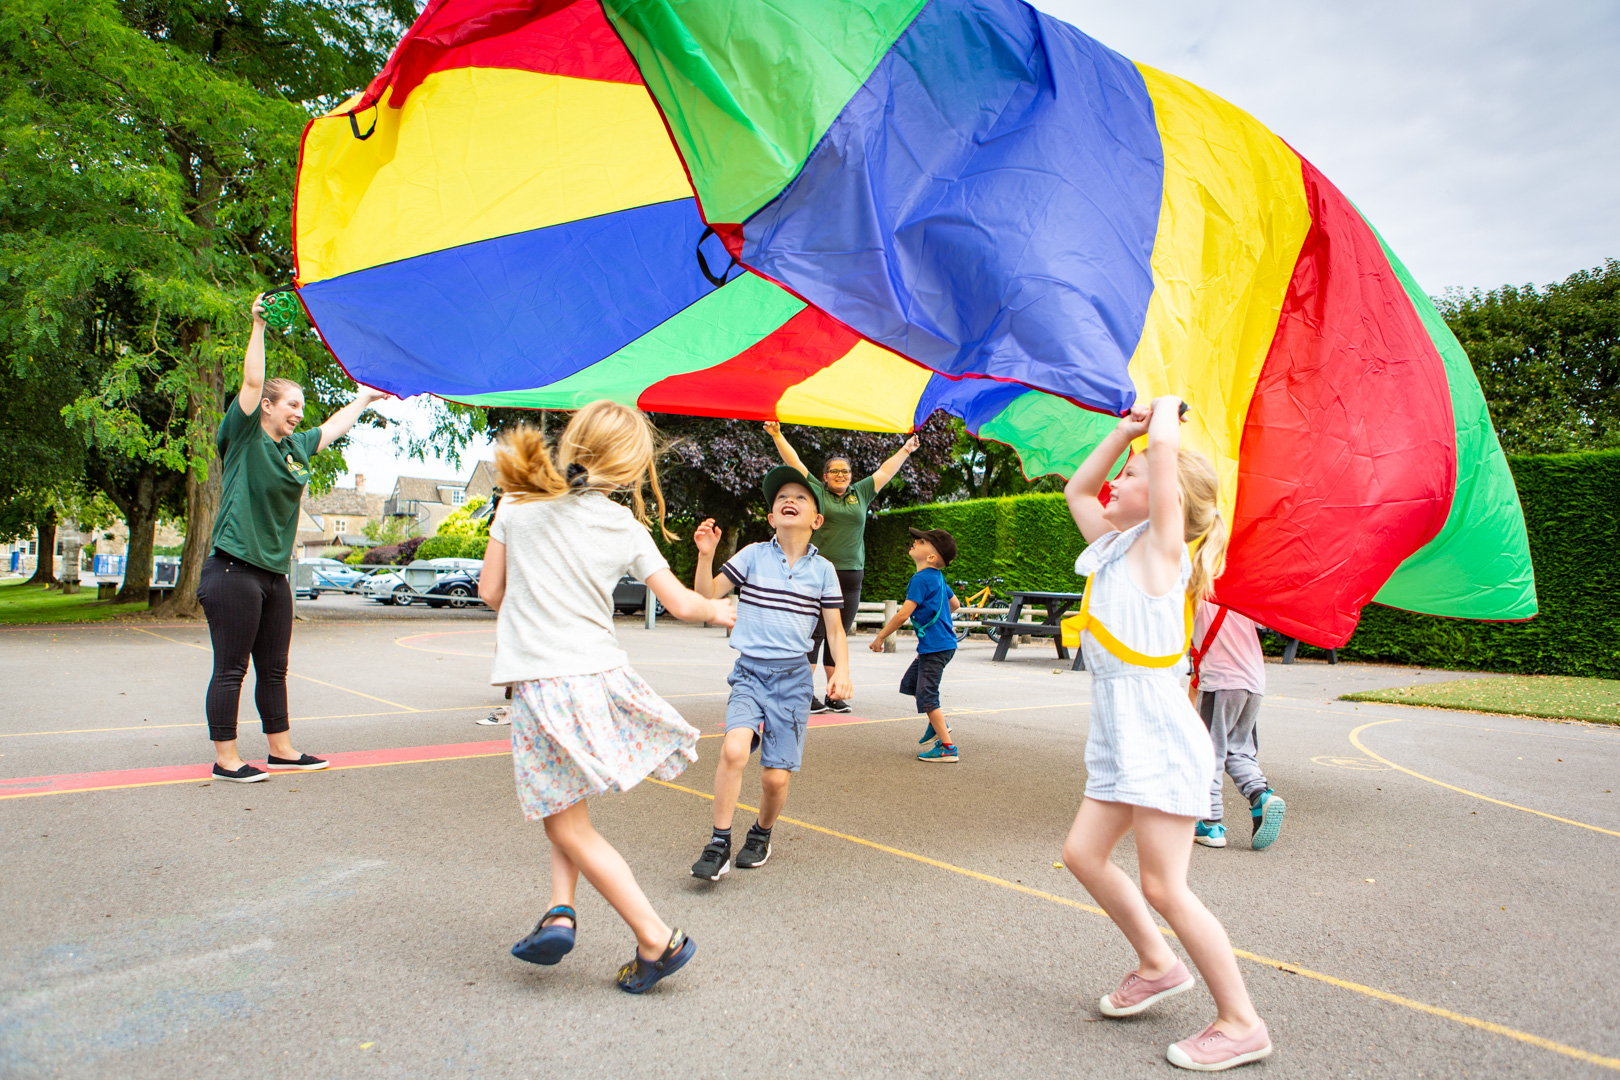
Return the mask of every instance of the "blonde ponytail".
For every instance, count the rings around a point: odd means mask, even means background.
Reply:
[[[655,429],[639,410],[603,399],[576,411],[552,449],[538,430],[524,423],[502,437],[495,451],[495,469],[506,497],[515,503],[555,499],[571,493],[594,491],[610,493],[628,488],[635,517],[647,528],[652,528],[642,490],[643,482],[650,484],[657,510],[659,528],[666,540],[678,539],[664,525],[666,506],[657,475],[655,459],[657,437]]]
[[[1219,510],[1219,480],[1213,466],[1205,456],[1194,451],[1182,450],[1178,454],[1178,483],[1184,511],[1184,541],[1196,546],[1192,556],[1192,573],[1185,593],[1190,600],[1207,599],[1213,591],[1214,582],[1224,572],[1229,530]]]

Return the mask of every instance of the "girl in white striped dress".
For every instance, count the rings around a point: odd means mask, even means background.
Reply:
[[[1168,1060],[1184,1068],[1212,1072],[1258,1060],[1272,1052],[1267,1029],[1252,1006],[1224,929],[1186,884],[1195,823],[1207,811],[1208,789],[1215,766],[1210,737],[1179,685],[1191,622],[1190,609],[1223,570],[1227,531],[1218,509],[1218,478],[1206,457],[1180,448],[1180,399],[1170,396],[1136,408],[1100,443],[1068,483],[1065,493],[1074,519],[1089,545],[1076,564],[1077,573],[1091,576],[1081,618],[1081,646],[1094,681],[1091,726],[1086,749],[1088,779],[1084,800],[1064,846],[1064,863],[1122,930],[1138,954],[1138,964],[1099,1005],[1107,1017],[1132,1016],[1195,985],[1192,975],[1166,944],[1147,905],[1164,916],[1209,984],[1218,1016],[1202,1033],[1168,1047]],[[1098,496],[1112,463],[1145,433],[1148,451],[1130,458],[1105,509]],[[1120,839],[1135,831],[1142,890],[1109,858]]]

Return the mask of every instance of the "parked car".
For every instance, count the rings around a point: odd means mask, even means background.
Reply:
[[[323,587],[335,590],[345,590],[350,589],[367,577],[366,573],[335,559],[320,557],[300,559],[300,563],[311,567],[313,574],[313,592],[311,598],[318,597]]]
[[[644,610],[647,592],[646,585],[630,575],[626,575],[616,584],[613,595],[614,612],[623,615],[631,615]],[[665,614],[666,608],[654,597],[655,613],[660,616]]]
[[[478,598],[478,570],[455,570],[439,576],[436,584],[426,592],[425,602],[431,607],[438,608],[448,605],[454,608],[463,608],[484,603]]]
[[[406,606],[424,600],[432,606],[442,606],[426,599],[429,594],[446,596],[444,603],[465,607],[469,601],[476,602],[478,572],[482,567],[481,559],[443,558],[414,563],[409,567],[384,567],[372,574],[361,586],[362,594],[368,598],[388,605]],[[437,580],[430,589],[421,591],[412,588],[407,582],[404,571],[411,568],[428,568],[434,572]],[[464,575],[460,583],[465,587],[470,585],[465,595],[448,592],[454,583],[445,584],[445,577],[458,573]]]

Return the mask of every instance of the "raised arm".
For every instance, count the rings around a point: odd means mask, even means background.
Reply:
[[[263,293],[255,298],[252,307],[252,329],[249,343],[244,356],[242,385],[237,398],[238,407],[248,416],[254,416],[258,412],[265,379],[265,335],[266,325],[263,306]]]
[[[1147,431],[1151,408],[1137,404],[1095,448],[1065,485],[1064,494],[1072,515],[1082,535],[1089,544],[1112,530],[1103,517],[1103,509],[1099,499],[1100,490],[1113,463],[1128,450],[1131,441]]]
[[[321,437],[317,452],[326,448],[333,442],[347,433],[363,413],[373,402],[392,396],[383,391],[363,386],[353,401],[329,417],[320,427]]]
[[[715,575],[712,566],[713,555],[718,545],[722,530],[717,527],[712,519],[706,519],[698,527],[694,534],[694,541],[698,552],[693,589],[699,596],[713,600],[725,596],[733,586],[732,580],[724,575]]]
[[[1181,416],[1179,412],[1182,400],[1172,394],[1156,399],[1150,406],[1151,414],[1147,434],[1148,438],[1147,455],[1149,516],[1148,541],[1156,552],[1178,566],[1185,541],[1185,515],[1182,505],[1178,478]]]
[[[873,475],[874,483],[874,491],[881,491],[910,457],[920,446],[918,435],[912,434],[898,451],[883,462]]]
[[[776,422],[766,422],[763,427],[771,436],[783,462],[803,473],[810,475],[803,462],[782,434],[780,428],[780,424]]]

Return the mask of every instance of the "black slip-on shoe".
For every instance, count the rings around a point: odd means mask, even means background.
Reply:
[[[252,783],[267,780],[269,773],[246,763],[239,769],[232,771],[227,771],[216,763],[212,770],[212,777],[216,780],[244,783]]]
[[[810,707],[810,712],[814,714],[819,714],[828,711],[829,703],[820,698],[812,696]]]
[[[825,701],[825,711],[830,713],[847,714],[851,711],[847,701],[840,699],[837,700],[829,699]]]
[[[317,758],[307,754],[303,754],[297,759],[284,759],[271,755],[267,756],[267,768],[275,771],[288,770],[296,770],[309,771],[325,769],[329,767],[329,762],[324,759]]]

